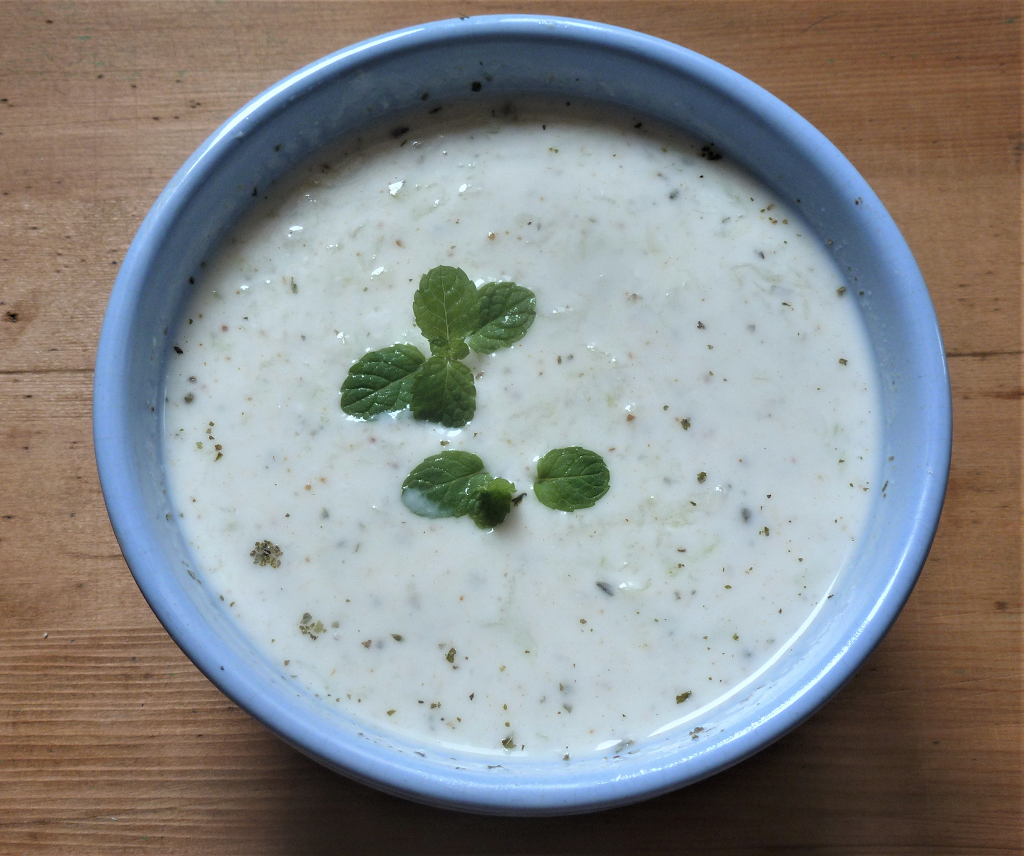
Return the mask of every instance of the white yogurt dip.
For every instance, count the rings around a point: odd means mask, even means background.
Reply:
[[[824,604],[865,523],[876,488],[880,433],[876,372],[858,311],[837,269],[799,216],[713,149],[624,115],[590,114],[565,103],[525,109],[428,112],[321,156],[259,201],[204,271],[175,336],[166,390],[164,455],[172,500],[204,581],[259,650],[295,685],[382,729],[504,757],[606,754],[675,727],[693,728],[695,714],[747,686]],[[509,349],[465,358],[476,375],[477,409],[471,423],[459,431],[415,420],[409,411],[361,422],[341,412],[338,391],[350,366],[367,351],[402,342],[429,350],[413,321],[412,298],[421,274],[440,264],[462,267],[477,283],[511,279],[537,294],[537,319],[525,337]],[[497,529],[483,532],[467,519],[417,518],[401,501],[401,482],[420,461],[447,448],[472,452],[526,495]],[[581,445],[602,455],[610,471],[611,489],[594,507],[567,514],[542,506],[531,493],[536,459],[552,448]],[[279,566],[253,564],[252,547],[266,538],[282,550]]]

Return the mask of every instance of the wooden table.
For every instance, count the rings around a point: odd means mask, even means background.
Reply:
[[[0,791],[0,853],[475,853],[479,852],[937,854],[1022,852],[1021,611],[1021,62],[1022,6],[1014,2],[660,2],[625,0],[505,3],[462,1],[188,3],[127,1],[0,4]],[[955,428],[953,468],[942,524],[921,581],[894,629],[847,688],[802,728],[746,763],[688,789],[630,808],[570,819],[518,820],[461,816],[400,801],[332,775],[285,746],[216,691],[173,644],[140,596],[109,527],[93,462],[90,415],[94,351],[109,290],[136,228],[164,185],[192,150],[246,100],[289,72],[339,47],[389,29],[436,18],[501,11],[529,11],[591,18],[631,27],[686,45],[736,69],[784,99],[830,137],[869,180],[900,225],[928,281],[943,328],[953,385]]]

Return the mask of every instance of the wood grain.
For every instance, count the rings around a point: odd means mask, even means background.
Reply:
[[[0,700],[0,853],[589,853],[1014,854],[1022,852],[1021,580],[1021,4],[1014,2],[649,2],[645,0],[575,0],[517,5],[493,2],[133,2],[0,3]],[[501,11],[532,11],[597,19],[646,31],[697,50],[745,74],[793,106],[832,139],[865,175],[903,230],[931,288],[948,352],[954,400],[954,463],[942,523],[921,581],[892,631],[850,685],[809,722],[755,758],[696,786],[636,806],[580,818],[512,820],[462,816],[399,801],[331,774],[291,750],[220,695],[176,648],[139,595],[109,527],[94,467],[90,430],[92,366],[102,316],[114,277],[141,219],[180,163],[231,113],[268,85],[318,56],[373,34],[434,18]]]

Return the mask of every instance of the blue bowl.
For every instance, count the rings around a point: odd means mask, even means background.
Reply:
[[[863,178],[829,141],[785,104],[737,73],[683,48],[642,34],[592,22],[534,16],[488,16],[431,23],[373,38],[322,59],[273,86],[234,115],[191,156],[157,200],[132,243],[114,287],[99,340],[94,391],[94,435],[99,474],[113,528],[141,591],[176,643],[221,691],[293,746],[333,770],[392,793],[445,807],[499,814],[560,814],[621,805],[689,784],[731,766],[778,739],[824,704],[855,672],[889,628],[912,591],[936,531],[947,480],[951,442],[951,396],[941,336],[924,281],[898,228]],[[308,694],[299,694],[255,650],[190,569],[190,552],[170,513],[161,454],[163,383],[174,325],[189,291],[189,281],[251,201],[255,188],[267,186],[311,153],[357,127],[419,104],[425,90],[433,100],[464,99],[482,78],[490,95],[560,95],[613,105],[668,123],[716,144],[798,210],[831,251],[863,313],[878,366],[883,400],[883,475],[889,488],[877,498],[859,551],[828,604],[744,698],[734,698],[700,718],[701,740],[692,740],[684,727],[643,742],[634,754],[556,763],[526,760],[491,770],[485,758],[424,745],[337,713]]]

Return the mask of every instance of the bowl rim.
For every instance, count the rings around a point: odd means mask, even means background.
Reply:
[[[652,36],[598,22],[538,15],[489,15],[424,23],[364,40],[317,60],[272,85],[231,116],[188,158],[160,195],[142,223],[117,277],[103,322],[96,360],[93,414],[95,451],[100,479],[112,526],[141,592],[176,643],[218,688],[289,744],[339,772],[389,792],[448,808],[502,814],[555,814],[596,810],[655,796],[723,770],[775,741],[809,717],[849,680],[896,620],[922,569],[936,531],[947,484],[951,450],[952,422],[948,372],[937,319],[921,274],[899,230],[864,179],[830,141],[787,105],[742,75],[684,47]],[[839,654],[803,684],[789,700],[710,753],[624,775],[613,770],[593,781],[565,784],[477,779],[444,775],[417,763],[411,752],[399,759],[386,757],[366,744],[340,747],[291,709],[263,696],[241,668],[226,669],[214,635],[181,614],[171,584],[161,576],[158,552],[145,534],[149,525],[133,482],[129,412],[130,394],[123,381],[129,356],[125,343],[145,284],[144,272],[158,253],[162,234],[189,203],[190,198],[229,153],[233,138],[270,120],[289,99],[299,99],[329,79],[403,50],[433,47],[458,41],[497,38],[547,39],[604,48],[696,78],[782,130],[807,155],[823,162],[884,215],[880,227],[892,232],[893,254],[914,297],[915,320],[930,349],[931,382],[946,394],[937,395],[928,414],[930,476],[912,513],[913,523],[904,552],[873,607]]]

